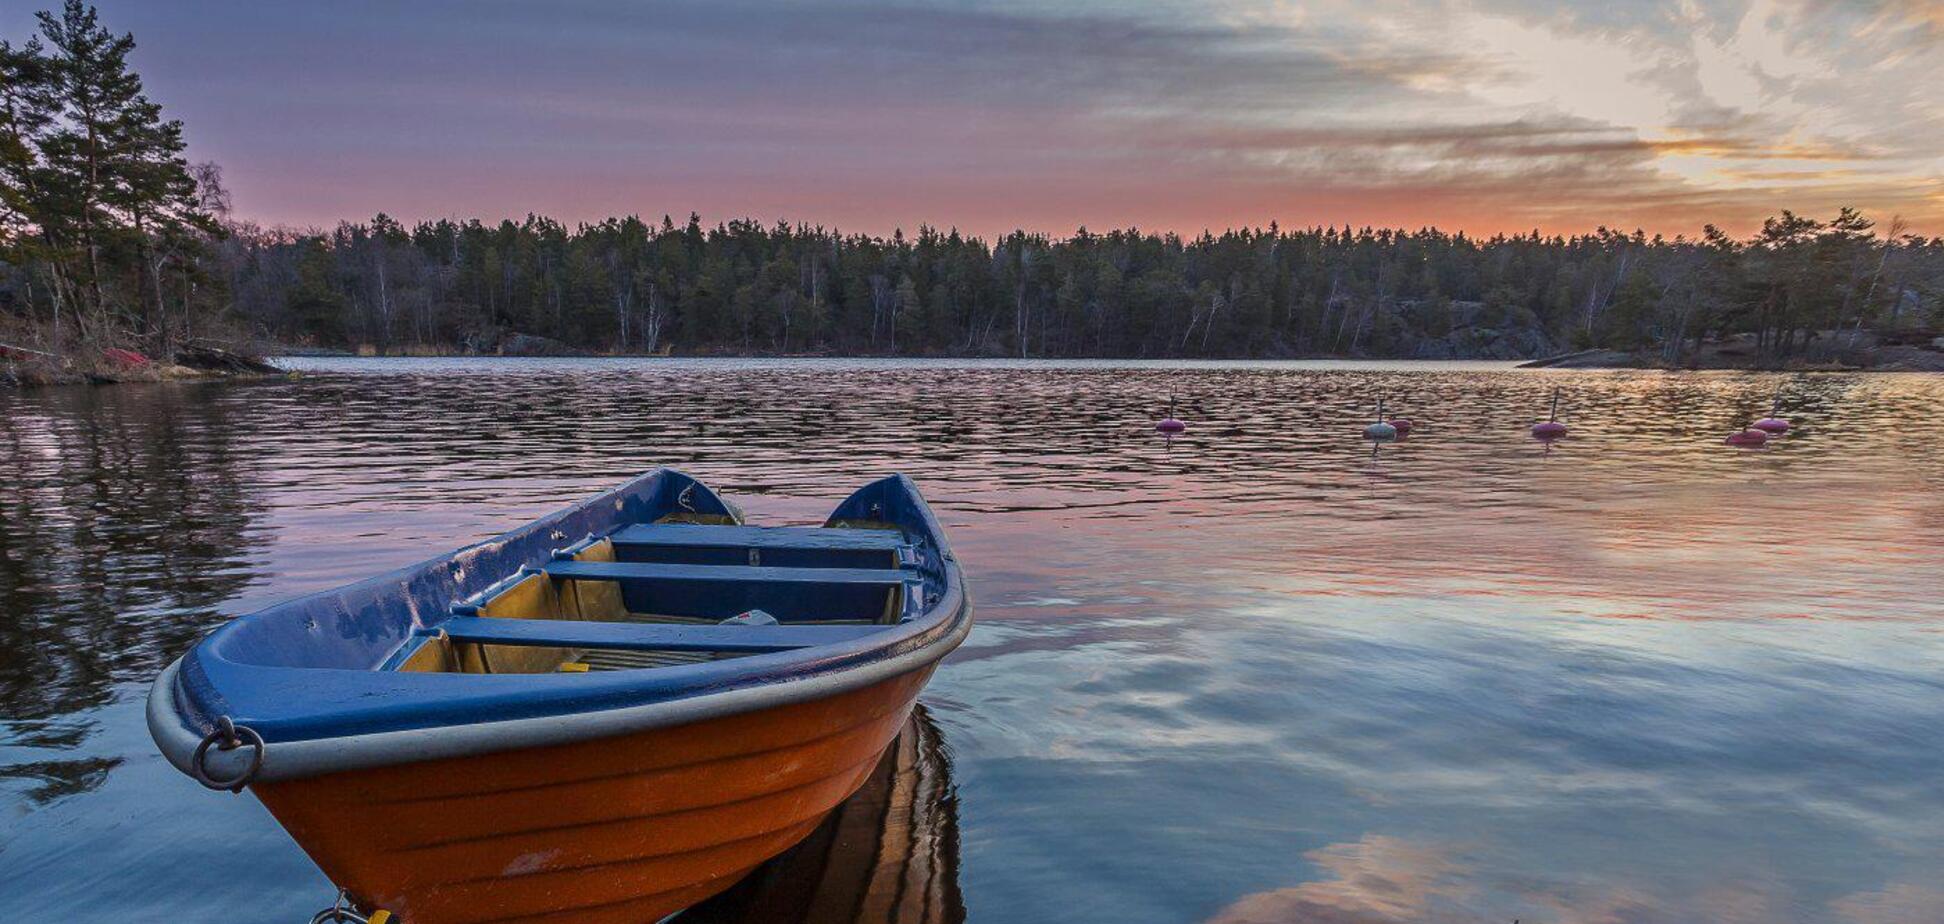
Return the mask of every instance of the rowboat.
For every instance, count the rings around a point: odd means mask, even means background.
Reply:
[[[357,907],[411,924],[503,922],[652,922],[719,892],[805,836],[870,777],[938,662],[967,636],[972,620],[961,572],[935,518],[909,479],[894,475],[858,489],[819,527],[758,527],[693,477],[665,468],[498,537],[386,575],[244,615],[210,634],[159,676],[147,702],[150,730],[167,760],[211,789],[250,790]]]

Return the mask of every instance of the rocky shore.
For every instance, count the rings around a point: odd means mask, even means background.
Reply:
[[[176,349],[168,359],[157,359],[127,348],[108,348],[64,355],[0,343],[0,386],[31,387],[75,384],[107,384],[282,375],[284,371],[248,350],[204,341],[193,341]]]

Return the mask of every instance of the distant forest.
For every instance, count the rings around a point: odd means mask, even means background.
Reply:
[[[286,341],[387,351],[488,348],[506,332],[543,336],[586,350],[619,352],[892,354],[1044,357],[1513,356],[1596,346],[1662,349],[1669,360],[1704,336],[1748,332],[1773,356],[1788,356],[1809,331],[1936,322],[1944,308],[1944,239],[1879,235],[1868,220],[1848,210],[1827,223],[1785,213],[1742,242],[1711,229],[1697,241],[1608,232],[1573,237],[1461,235],[1374,229],[1243,230],[1191,238],[1126,230],[1056,239],[1019,231],[993,242],[927,228],[883,238],[782,223],[615,220],[570,228],[542,217],[493,225],[440,221],[405,228],[385,217],[324,232],[265,231],[237,226],[212,249],[211,275],[228,295],[231,316],[266,336]]]
[[[1316,355],[1513,358],[1595,346],[1650,351],[1675,364],[1706,338],[1753,334],[1760,356],[1778,362],[1799,352],[1813,332],[1944,324],[1944,238],[1925,238],[1846,210],[1824,221],[1784,212],[1746,240],[1709,228],[1697,239],[1618,233],[1476,237],[1430,230],[1272,227],[1186,237],[1130,229],[1057,238],[1020,231],[992,241],[928,227],[880,238],[801,224],[624,218],[571,227],[540,216],[497,224],[444,219],[407,226],[384,216],[327,230],[266,229],[231,217],[216,166],[185,161],[182,125],[165,119],[126,62],[134,40],[101,27],[92,8],[71,0],[23,44],[0,43],[0,340],[62,354],[125,345],[164,355],[188,338],[213,337],[381,353],[546,351],[1075,357],[1270,357]]]

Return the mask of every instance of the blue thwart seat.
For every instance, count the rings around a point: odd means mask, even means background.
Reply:
[[[844,529],[820,527],[767,527],[661,523],[657,524],[638,524],[620,529],[609,537],[618,545],[673,545],[775,548],[871,550],[894,551],[909,543],[899,531],[885,529]]]
[[[765,527],[662,523],[632,525],[610,535],[618,561],[730,565],[760,565],[832,568],[840,567],[871,568],[908,564],[914,561],[910,540],[897,530],[811,527]]]
[[[888,626],[790,626],[658,624],[454,616],[437,626],[454,642],[608,650],[643,650],[752,653],[785,651],[854,640],[892,627]]]
[[[752,582],[806,585],[864,585],[888,588],[919,580],[915,573],[894,569],[806,568],[755,566],[725,566],[632,562],[554,561],[539,569],[554,579],[717,583],[722,582]]]
[[[634,562],[552,561],[539,570],[554,580],[617,582],[628,612],[721,619],[754,609],[765,610],[781,621],[848,619],[893,622],[922,605],[922,574],[912,569],[809,568]]]

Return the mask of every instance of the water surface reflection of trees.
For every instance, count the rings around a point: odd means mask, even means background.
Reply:
[[[252,527],[262,508],[253,493],[226,386],[127,386],[108,389],[54,389],[0,397],[0,472],[6,473],[0,506],[0,746],[59,751],[79,748],[91,729],[72,717],[109,702],[117,684],[145,680],[222,617],[218,607],[250,583],[252,551],[264,541]],[[41,801],[98,787],[117,760],[32,760],[0,767],[0,777],[35,781],[28,798]]]

